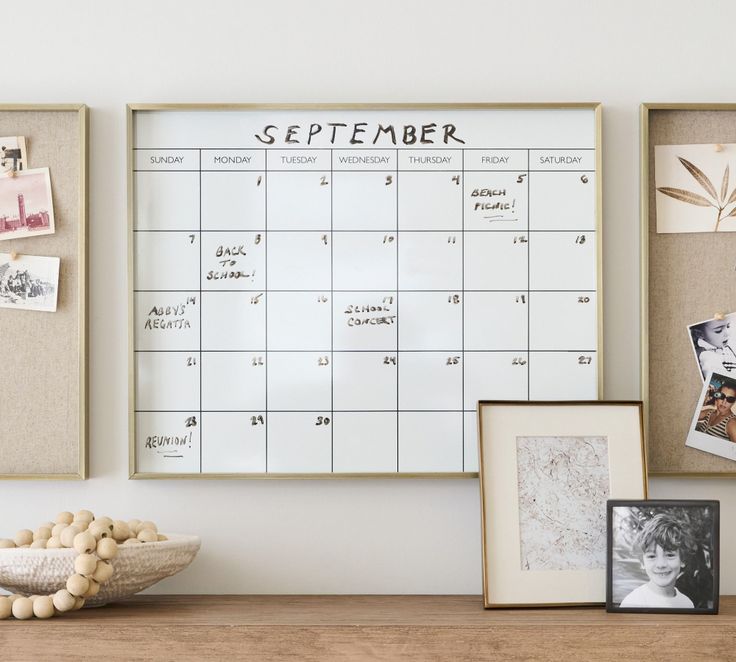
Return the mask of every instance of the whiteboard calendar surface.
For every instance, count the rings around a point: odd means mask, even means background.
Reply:
[[[138,107],[131,108],[132,414],[133,472],[140,475],[473,474],[478,471],[476,407],[478,400],[585,400],[599,397],[599,114],[594,104],[576,107],[436,107],[294,108],[238,107],[206,109]]]

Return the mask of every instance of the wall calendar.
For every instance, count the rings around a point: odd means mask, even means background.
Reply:
[[[477,400],[594,400],[600,396],[600,105],[594,104],[479,105],[403,106],[129,106],[131,310],[131,474],[138,477],[193,476],[322,476],[477,475]]]

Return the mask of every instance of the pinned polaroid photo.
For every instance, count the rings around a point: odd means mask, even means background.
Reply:
[[[0,177],[0,241],[51,234],[55,232],[54,217],[49,170],[47,167],[20,171],[14,176]]]
[[[695,145],[655,145],[655,174],[657,233],[668,233],[736,232],[736,144],[699,144]]]
[[[60,258],[25,255],[16,256],[6,253],[0,253],[0,307],[51,312],[56,312],[57,304]]]
[[[736,460],[736,415],[735,411],[736,397],[736,379],[720,373],[708,373],[691,424],[686,442],[686,446],[697,449],[732,460]]]
[[[736,378],[736,351],[731,343],[732,333],[736,328],[736,313],[730,313],[718,318],[714,318],[687,326],[695,357],[703,378],[710,372],[732,375]]]
[[[0,137],[0,174],[14,174],[27,168],[27,161],[25,139],[23,136],[12,136],[8,137]]]

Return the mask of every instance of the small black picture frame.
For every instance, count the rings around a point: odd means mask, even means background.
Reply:
[[[717,614],[719,606],[719,581],[720,501],[702,500],[607,500],[607,543],[606,610],[612,612],[695,614]]]

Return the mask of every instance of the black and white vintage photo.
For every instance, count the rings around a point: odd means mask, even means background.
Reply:
[[[14,176],[0,177],[0,241],[55,233],[55,225],[49,169],[45,168],[18,171]]]
[[[692,420],[686,443],[688,447],[694,448],[732,460],[736,460],[736,375],[731,376],[717,372],[707,374]]]
[[[688,326],[688,331],[695,355],[703,380],[709,372],[716,372],[724,374],[732,374],[736,379],[736,351],[731,343],[732,328],[736,321],[736,313],[729,313]]]
[[[25,139],[23,136],[10,136],[8,137],[0,137],[0,174],[7,174],[11,175],[28,168],[27,161]]]
[[[57,304],[60,258],[24,255],[16,256],[5,253],[0,253],[0,307],[55,312]]]
[[[608,538],[607,599],[607,611],[671,612],[684,613],[717,613],[719,597],[718,571],[719,553],[719,501],[689,501],[669,500],[653,501],[609,500],[607,512]]]

